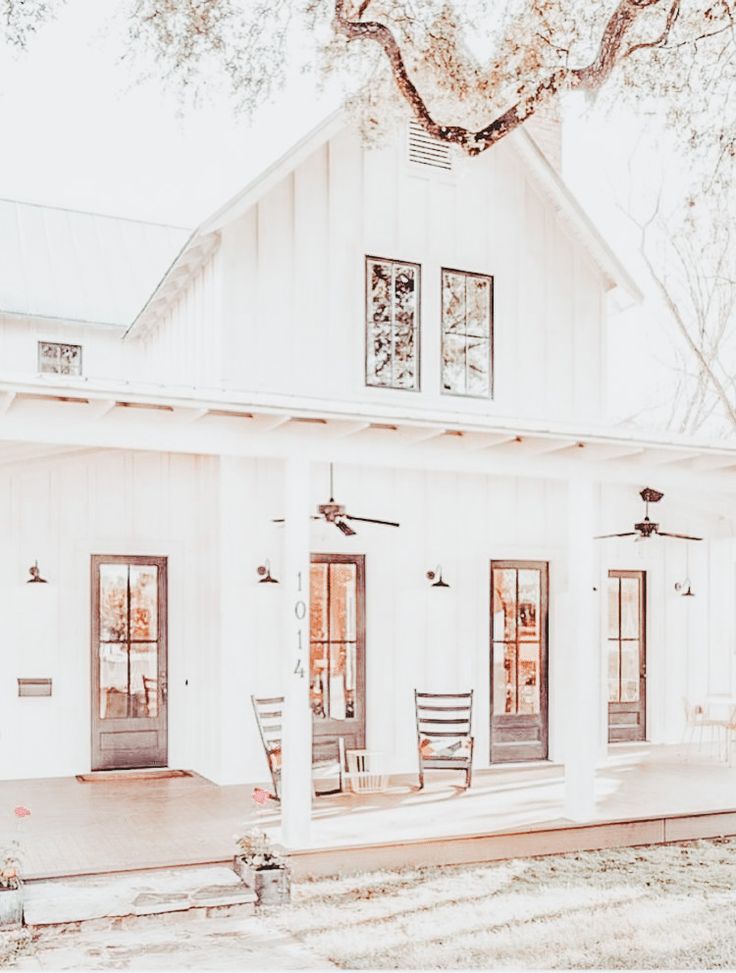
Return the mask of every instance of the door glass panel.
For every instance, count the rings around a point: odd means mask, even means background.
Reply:
[[[494,635],[496,639],[512,640],[516,638],[516,571],[512,569],[494,569],[493,617]]]
[[[310,672],[310,694],[311,706],[314,717],[324,719],[327,715],[327,689],[329,647],[326,642],[311,642]]]
[[[331,564],[330,569],[330,641],[350,641],[356,639],[356,564]]]
[[[158,570],[155,565],[130,565],[130,588],[131,640],[151,641],[157,639],[157,576]]]
[[[310,636],[313,641],[327,641],[327,573],[328,565],[323,563],[311,564],[310,575],[311,579],[310,594]]]
[[[540,601],[540,572],[536,570],[519,570],[518,575],[518,641],[539,641],[540,637],[539,629]]]
[[[156,565],[114,563],[99,565],[99,715],[101,719],[154,718],[158,716],[158,569]]]
[[[613,639],[617,639],[619,635],[619,578],[608,578],[608,598],[609,638]]]
[[[540,660],[540,643],[520,643],[518,647],[518,713],[535,715],[540,713],[540,689],[539,682]]]
[[[622,639],[639,638],[639,583],[637,578],[621,578],[621,632],[620,636]]]
[[[119,719],[128,717],[128,646],[124,643],[101,643],[99,647],[100,673],[100,719]]]
[[[494,696],[493,705],[493,710],[496,715],[515,712],[515,646],[504,643],[494,643],[493,664],[494,668],[493,677]]]
[[[634,702],[639,700],[639,641],[622,641],[621,646],[621,702]]]
[[[608,665],[609,687],[609,702],[619,702],[619,673],[620,643],[616,640],[609,640],[609,661]]]
[[[637,703],[640,698],[640,684],[641,594],[640,578],[615,575],[609,579],[609,702],[618,703]]]
[[[310,695],[312,712],[316,719],[346,720],[355,718],[357,702],[357,567],[356,563],[321,562],[311,565],[311,610]]]
[[[123,564],[104,564],[100,566],[99,584],[100,640],[105,641],[127,641],[127,616],[128,610],[127,587],[127,566]]]

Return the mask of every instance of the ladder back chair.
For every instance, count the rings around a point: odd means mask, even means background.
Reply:
[[[282,747],[282,733],[285,697],[257,697],[251,694],[251,700],[274,790],[272,797],[279,802],[281,798]],[[335,759],[312,761],[313,791],[315,796],[339,793],[343,791],[343,770],[345,761],[344,750],[344,740],[341,736],[336,742],[337,755]],[[317,791],[314,785],[314,778],[322,780],[331,777],[338,777],[338,786],[329,790]]]
[[[424,773],[426,769],[451,770],[461,770],[465,772],[465,789],[471,786],[474,740],[472,733],[472,712],[473,692],[449,694],[423,693],[415,690],[415,701],[420,790],[424,787]]]

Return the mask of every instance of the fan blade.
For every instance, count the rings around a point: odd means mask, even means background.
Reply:
[[[280,523],[282,524],[286,522],[286,518],[272,518],[271,522],[276,523]],[[314,520],[318,520],[322,519],[321,517],[316,515],[312,515],[310,519]]]
[[[355,516],[347,514],[345,514],[346,519],[356,521],[394,527],[400,527],[400,523],[378,519]]]
[[[636,536],[638,532],[636,531],[632,531],[630,532],[619,533],[604,535],[597,535],[592,539],[601,539],[618,538],[625,537]]]
[[[338,529],[346,536],[353,536],[357,533],[347,524],[341,520],[335,520],[334,522]]]
[[[702,541],[703,538],[690,535],[686,535],[677,533],[671,533],[663,531],[657,531],[658,535],[666,537],[696,541]]]

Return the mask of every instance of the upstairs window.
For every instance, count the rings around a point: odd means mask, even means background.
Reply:
[[[445,393],[481,397],[491,397],[493,393],[493,277],[453,270],[442,269],[442,388]]]
[[[51,342],[38,342],[38,371],[43,374],[54,374],[80,376],[82,371],[82,346]]]
[[[419,390],[419,306],[420,272],[419,265],[395,260],[367,257],[366,263],[366,385],[409,390]]]

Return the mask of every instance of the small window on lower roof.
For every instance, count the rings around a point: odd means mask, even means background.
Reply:
[[[82,374],[82,346],[62,343],[40,341],[38,345],[38,371],[43,374],[54,374],[78,376]]]

